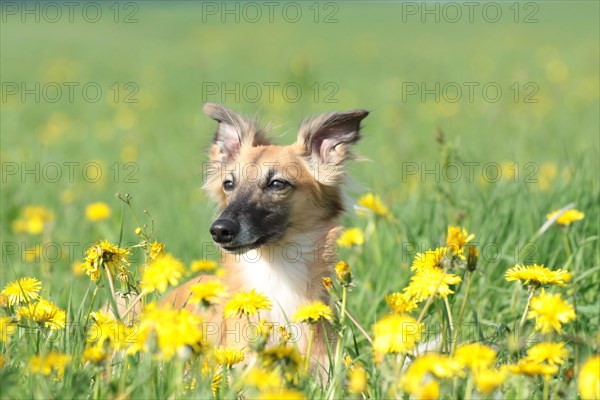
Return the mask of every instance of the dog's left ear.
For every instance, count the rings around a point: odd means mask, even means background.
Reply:
[[[337,184],[343,176],[343,162],[352,156],[348,146],[360,140],[360,123],[370,112],[360,109],[351,111],[330,113],[306,120],[301,124],[298,135],[297,144],[304,146],[310,165],[316,179],[325,184]]]

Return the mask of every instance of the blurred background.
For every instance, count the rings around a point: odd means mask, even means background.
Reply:
[[[104,238],[117,242],[123,214],[125,241],[134,242],[136,223],[114,193],[129,193],[141,221],[143,208],[149,210],[168,249],[186,262],[202,257],[202,242],[211,242],[207,231],[216,210],[201,190],[203,166],[216,124],[201,113],[202,102],[218,102],[242,113],[259,116],[273,125],[272,135],[282,144],[294,141],[298,123],[309,114],[365,107],[373,113],[364,122],[364,138],[356,150],[372,162],[354,163],[349,171],[362,186],[357,192],[375,191],[396,212],[402,225],[412,223],[405,205],[438,195],[430,189],[435,178],[420,175],[422,169],[439,169],[439,130],[462,161],[476,163],[474,180],[461,179],[464,188],[489,185],[480,175],[486,162],[520,172],[520,181],[533,174],[540,194],[585,169],[585,177],[576,183],[597,193],[599,113],[599,3],[586,1],[524,2],[497,3],[393,2],[167,2],[154,2],[75,3],[72,9],[62,4],[3,2],[1,37],[2,110],[1,115],[2,206],[0,215],[3,242],[17,243],[18,250],[3,248],[3,275],[19,275],[34,267],[20,253],[45,241],[17,233],[14,224],[27,205],[40,205],[52,212],[52,240],[60,244],[54,270],[66,272],[81,259],[84,243]],[[100,201],[110,205],[111,217],[98,223],[85,220],[85,206]],[[469,201],[477,208],[477,198]]]

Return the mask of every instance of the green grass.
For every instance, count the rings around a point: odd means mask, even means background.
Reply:
[[[147,208],[156,222],[158,238],[186,264],[203,257],[203,243],[210,243],[208,229],[216,210],[200,189],[206,152],[215,124],[200,113],[203,83],[259,82],[297,83],[305,94],[298,103],[286,102],[278,90],[272,103],[265,94],[255,103],[226,97],[226,106],[248,114],[258,113],[276,126],[272,133],[282,143],[293,142],[298,122],[308,114],[355,108],[370,110],[357,151],[372,161],[351,164],[349,173],[359,184],[348,193],[355,199],[369,190],[379,195],[391,209],[395,222],[380,220],[363,247],[340,251],[340,258],[350,261],[356,285],[348,296],[348,309],[366,330],[388,311],[383,295],[404,288],[411,277],[410,266],[415,253],[444,243],[447,225],[461,224],[474,233],[481,256],[473,278],[465,322],[482,321],[489,336],[497,323],[512,329],[481,341],[498,346],[500,363],[514,363],[525,349],[508,346],[527,299],[526,288],[503,279],[505,270],[517,263],[536,263],[573,272],[574,280],[566,288],[552,289],[576,305],[578,319],[564,328],[570,356],[550,385],[557,397],[575,398],[577,385],[563,376],[570,367],[578,373],[581,362],[598,350],[599,216],[599,101],[598,4],[593,2],[540,2],[536,24],[514,23],[507,3],[502,3],[506,18],[493,25],[477,17],[475,23],[421,23],[416,16],[403,23],[400,3],[339,3],[338,24],[313,23],[309,17],[293,25],[277,17],[275,23],[222,23],[214,17],[203,23],[200,3],[182,2],[177,8],[156,2],[139,4],[138,24],[113,23],[108,17],[93,25],[77,17],[74,23],[21,22],[12,15],[2,25],[1,81],[33,85],[37,82],[98,82],[104,95],[98,103],[84,102],[78,90],[72,104],[65,97],[54,103],[10,96],[2,101],[0,158],[2,162],[1,218],[2,252],[1,286],[20,276],[34,276],[44,281],[43,295],[68,311],[68,319],[76,327],[47,342],[30,332],[1,347],[4,360],[0,384],[2,398],[114,397],[117,393],[136,398],[183,397],[180,362],[162,365],[148,358],[131,358],[129,371],[117,362],[118,373],[109,378],[79,362],[84,342],[79,309],[87,311],[94,285],[71,271],[89,243],[103,238],[117,243],[123,225],[123,243],[136,243],[135,221],[114,193],[130,193],[139,218]],[[403,82],[434,84],[454,82],[498,83],[504,95],[497,103],[487,102],[476,89],[474,101],[422,101],[415,95],[403,100]],[[373,366],[371,346],[356,329],[346,332],[345,352],[369,371],[369,397],[384,398],[397,377],[389,368]],[[49,347],[72,355],[73,361],[60,382],[27,373],[27,359],[38,351],[45,352]],[[41,235],[14,234],[12,224],[26,205],[41,205],[54,212],[54,223]],[[572,202],[587,216],[564,232],[555,225],[533,241],[547,214]],[[514,377],[502,387],[506,398],[542,396],[542,380]],[[486,183],[480,178],[486,162],[493,166],[506,162],[518,163],[519,177]],[[110,88],[113,82],[137,84],[139,103],[114,102]],[[109,204],[114,214],[107,220],[92,224],[83,217],[86,205],[99,200]],[[21,174],[23,167],[31,169],[38,162],[41,170],[56,162],[64,173],[56,182]],[[101,165],[102,177],[97,183],[83,180],[81,166],[93,161]],[[456,184],[442,178],[442,167],[456,161],[464,174]],[[442,385],[442,398],[464,397],[465,381]],[[323,397],[319,383],[309,380],[300,385],[307,397]],[[49,252],[28,263],[22,253],[38,243]],[[343,225],[365,228],[367,221],[349,212]],[[529,81],[537,86],[536,103],[523,102]],[[211,395],[205,381],[198,379],[197,391],[184,396]],[[329,81],[338,89],[331,104],[323,102]],[[437,302],[424,322],[438,323]],[[463,286],[452,300],[457,309],[465,295]],[[439,181],[431,174],[420,177],[423,168],[438,170]],[[439,127],[447,142],[441,146],[434,138]],[[77,162],[71,182],[66,163]],[[419,174],[408,176],[405,168],[417,165]],[[473,181],[467,178],[468,165],[475,165]],[[142,263],[142,252],[134,253],[134,266]],[[520,90],[519,101],[513,101],[515,81]],[[107,299],[101,290],[94,309]],[[321,91],[317,102],[313,98],[315,82]],[[103,378],[99,385],[89,383],[94,376]],[[209,96],[206,100],[220,102],[220,96]],[[574,255],[565,252],[565,239]],[[14,166],[18,174],[7,175]]]

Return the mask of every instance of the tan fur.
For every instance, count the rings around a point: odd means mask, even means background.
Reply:
[[[223,210],[231,202],[230,197],[223,189],[223,180],[230,175],[235,176],[237,188],[245,194],[247,201],[260,204],[265,195],[258,185],[271,174],[291,182],[293,189],[269,195],[269,201],[289,207],[289,220],[278,240],[240,254],[223,252],[221,260],[226,272],[223,280],[230,293],[255,289],[265,294],[274,303],[271,312],[261,312],[260,317],[281,326],[291,322],[298,307],[317,300],[330,304],[330,298],[322,283],[322,277],[332,277],[332,266],[335,260],[335,242],[340,230],[337,219],[343,210],[341,186],[344,172],[342,163],[351,156],[348,146],[359,139],[359,123],[368,113],[362,110],[328,114],[306,121],[300,126],[297,143],[287,146],[272,145],[254,120],[248,120],[219,105],[209,104],[204,107],[205,113],[220,123],[209,153],[211,162],[204,188]],[[213,342],[243,347],[248,344],[243,336],[248,320],[235,318],[224,320],[222,306],[227,300],[204,316],[208,324],[204,330]],[[313,350],[313,365],[328,366],[327,347],[334,348],[336,334],[324,332],[318,325]],[[190,294],[190,285],[215,277],[199,276],[168,294],[162,302],[196,311],[196,307],[186,304]],[[305,324],[292,324],[298,346],[303,353],[306,349],[308,330]]]

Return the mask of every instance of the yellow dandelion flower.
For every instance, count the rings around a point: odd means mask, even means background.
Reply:
[[[165,292],[169,286],[176,286],[182,277],[184,270],[184,264],[168,252],[158,257],[152,261],[142,274],[141,285],[146,291],[150,292],[157,291],[161,293]]]
[[[131,339],[131,332],[137,331],[135,327],[130,328],[115,319],[112,314],[102,311],[99,311],[90,313],[91,323],[87,330],[86,342],[91,343],[95,343],[97,347],[103,347],[105,342],[107,342],[117,351],[126,347]]]
[[[277,371],[271,371],[256,367],[251,369],[243,381],[246,385],[255,387],[261,390],[280,388],[284,385],[283,381]]]
[[[557,218],[556,222],[561,225],[567,226],[574,222],[584,219],[585,214],[578,210],[574,209],[570,209]],[[556,216],[559,210],[555,210],[547,215],[546,218],[547,220],[551,219]]]
[[[535,286],[548,285],[552,285],[565,286],[572,278],[571,274],[567,271],[560,269],[553,271],[541,265],[533,264],[535,265],[526,266],[516,265],[505,272],[505,280],[510,281],[520,280],[525,284],[530,284]]]
[[[21,318],[26,318],[51,329],[51,330],[62,329],[65,327],[66,321],[66,315],[65,311],[54,305],[54,303],[48,300],[40,298],[36,303],[29,303],[25,306],[23,306],[16,310],[17,315]]]
[[[0,343],[8,343],[10,336],[14,334],[17,330],[17,326],[16,322],[13,317],[0,317]]]
[[[527,351],[526,359],[540,364],[555,365],[562,365],[568,356],[568,351],[565,347],[565,343],[560,342],[558,343],[543,342],[534,346]]]
[[[294,322],[306,322],[310,324],[316,323],[323,319],[331,321],[333,317],[332,309],[321,301],[316,301],[299,307],[294,315]]]
[[[540,364],[540,363],[525,358],[520,360],[516,365],[508,365],[508,369],[511,373],[516,374],[531,376],[536,376],[541,375],[549,379],[550,375],[553,375],[557,373],[559,368],[557,365]]]
[[[136,235],[140,235],[142,233],[142,229],[139,227],[137,227],[134,232],[135,232]]]
[[[213,280],[199,283],[190,286],[191,294],[188,302],[191,304],[201,304],[208,307],[208,306],[221,303],[221,298],[227,296],[227,287],[220,281]]]
[[[448,252],[448,247],[441,247],[434,250],[428,250],[424,253],[417,253],[414,260],[412,265],[411,270],[415,271],[419,271],[423,269],[431,268],[435,268],[442,269],[443,267],[442,263]]]
[[[407,315],[391,314],[380,319],[373,327],[374,333],[374,337],[372,346],[375,351],[379,353],[404,353],[413,349],[417,341],[420,340],[423,328],[423,324],[417,323],[415,319]]]
[[[428,396],[433,394],[435,399],[439,394],[439,387],[436,381],[431,379],[432,377],[439,378],[445,378],[458,377],[462,376],[462,366],[457,362],[448,356],[437,353],[426,353],[412,361],[400,380],[399,385],[403,390],[417,398],[432,398]],[[436,383],[434,386],[428,387],[431,382]]]
[[[343,231],[339,238],[337,239],[337,243],[339,247],[345,248],[349,248],[355,245],[359,246],[363,245],[365,240],[363,231],[357,227],[349,228]]]
[[[303,359],[296,347],[281,345],[270,347],[264,350],[260,353],[264,369],[273,370],[277,364],[283,366],[286,372],[294,373],[298,371],[299,367],[303,365]]]
[[[40,206],[26,206],[21,211],[21,216],[13,222],[12,226],[14,233],[26,233],[32,235],[37,235],[42,233],[47,225],[54,219],[53,213],[49,210]]]
[[[95,222],[99,221],[104,220],[110,217],[111,211],[109,207],[106,203],[102,202],[95,202],[88,205],[85,210],[85,214],[88,221]]]
[[[376,215],[380,216],[385,217],[389,216],[389,210],[382,201],[379,196],[375,195],[372,193],[367,193],[359,199],[357,203],[364,208],[372,212]]]
[[[221,373],[215,373],[211,380],[211,390],[214,397],[217,398],[220,389],[223,381],[223,374]]]
[[[589,358],[581,367],[577,383],[579,392],[583,400],[594,399],[600,399],[600,355],[596,355]]]
[[[436,380],[432,380],[424,385],[419,391],[415,393],[415,397],[422,399],[438,399],[440,396],[440,389],[439,384]]]
[[[244,351],[231,347],[226,347],[220,346],[214,349],[214,354],[217,364],[225,366],[229,368],[238,363],[243,361],[245,357]]]
[[[149,245],[149,256],[151,260],[155,260],[160,256],[162,255],[166,246],[166,245],[157,241],[155,241]]]
[[[93,363],[98,364],[104,361],[107,357],[107,353],[102,347],[98,346],[92,346],[90,347],[86,347],[82,355],[82,361],[85,362],[89,361]]]
[[[39,293],[42,288],[41,282],[37,278],[25,277],[8,283],[2,291],[2,295],[6,296],[10,305],[17,305],[22,303],[26,303],[39,298]]]
[[[442,270],[438,268],[426,268],[420,270],[413,276],[412,276],[409,284],[404,290],[406,295],[418,302],[424,301],[431,295],[436,295],[442,297],[446,297],[450,294],[454,293],[448,286],[461,283],[461,278],[457,275],[446,273]]]
[[[64,374],[64,370],[71,360],[71,356],[52,351],[42,356],[38,355],[34,356],[29,359],[29,372],[36,374],[41,374],[47,376],[54,372],[57,380],[61,380]]]
[[[258,314],[259,310],[271,310],[272,304],[270,300],[263,294],[259,293],[253,289],[250,291],[236,293],[230,301],[226,305],[224,309],[224,314],[225,318],[229,318],[239,314],[252,315]]]
[[[455,350],[454,359],[462,365],[468,368],[473,372],[486,369],[490,367],[496,358],[496,351],[491,348],[480,343],[473,343],[469,344],[465,344],[461,345]]]
[[[357,394],[364,392],[367,386],[367,373],[364,368],[359,366],[351,370],[349,376],[349,380],[348,389],[350,393]]]
[[[331,291],[333,288],[333,282],[331,278],[327,277],[323,277],[322,280],[323,285],[327,291]]]
[[[535,329],[545,334],[549,333],[553,330],[561,334],[562,325],[576,318],[575,312],[572,306],[566,301],[561,298],[560,294],[548,294],[543,291],[540,295],[532,297],[527,317],[531,319],[535,318],[536,322]]]
[[[477,389],[480,393],[485,394],[490,394],[500,386],[506,380],[507,374],[505,369],[494,370],[488,369],[478,369],[474,374],[475,381]]]
[[[263,400],[302,400],[307,399],[302,392],[295,390],[282,388],[277,390],[269,390],[260,392],[256,398]]]
[[[396,292],[385,296],[385,300],[388,305],[394,312],[399,313],[407,313],[417,309],[418,305],[414,300],[405,293],[400,293]]]
[[[474,234],[468,234],[467,230],[456,226],[448,226],[447,232],[446,245],[447,248],[452,249],[454,254],[458,256],[462,259],[465,259],[464,253],[465,245],[476,237]]]
[[[217,262],[209,260],[196,260],[191,263],[191,268],[192,272],[213,272],[217,270],[218,266]]]
[[[336,263],[335,268],[336,274],[339,281],[343,286],[347,286],[351,284],[352,278],[352,273],[350,268],[348,264],[344,261],[340,261]]]
[[[185,309],[176,310],[166,306],[157,307],[156,303],[150,303],[143,310],[138,328],[128,341],[131,344],[127,351],[128,354],[134,354],[137,352],[144,352],[155,351],[154,346],[150,346],[155,342],[158,351],[157,358],[164,360],[170,360],[172,357],[188,347],[195,351],[199,351],[204,343],[204,339],[201,327],[202,322],[201,318]]]
[[[82,268],[92,281],[96,282],[100,279],[103,267],[108,269],[108,270],[113,276],[116,269],[121,266],[125,266],[129,265],[128,257],[131,252],[127,249],[120,248],[116,245],[112,244],[106,240],[103,240],[90,246],[86,251],[86,255]]]

